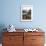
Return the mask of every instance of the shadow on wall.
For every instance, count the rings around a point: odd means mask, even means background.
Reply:
[[[0,24],[0,43],[2,43],[2,38],[3,34],[2,33],[6,31],[2,30],[6,27],[5,26],[4,24]]]

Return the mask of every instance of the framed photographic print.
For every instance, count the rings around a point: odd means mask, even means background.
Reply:
[[[33,9],[32,5],[22,5],[21,8],[21,21],[32,21],[33,13]]]

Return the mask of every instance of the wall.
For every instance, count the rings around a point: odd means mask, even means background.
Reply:
[[[28,28],[31,27],[29,28],[34,27],[39,27],[40,24],[40,27],[45,28],[46,28],[46,20],[45,22],[46,18],[46,8],[45,4],[46,6],[46,1],[44,0],[45,1],[41,0],[0,0],[0,6],[1,4],[0,8],[1,6],[0,13],[1,11],[0,18],[0,26],[1,24],[6,26],[10,24],[12,24],[17,28]],[[31,22],[21,22],[20,19],[21,14],[19,13],[21,12],[20,9],[21,5],[25,4],[23,5],[27,4],[25,5],[33,5],[33,21]]]

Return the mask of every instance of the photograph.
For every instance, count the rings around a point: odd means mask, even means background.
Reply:
[[[32,21],[32,12],[33,14],[32,9],[33,11],[32,5],[23,5],[21,8],[21,21]]]

